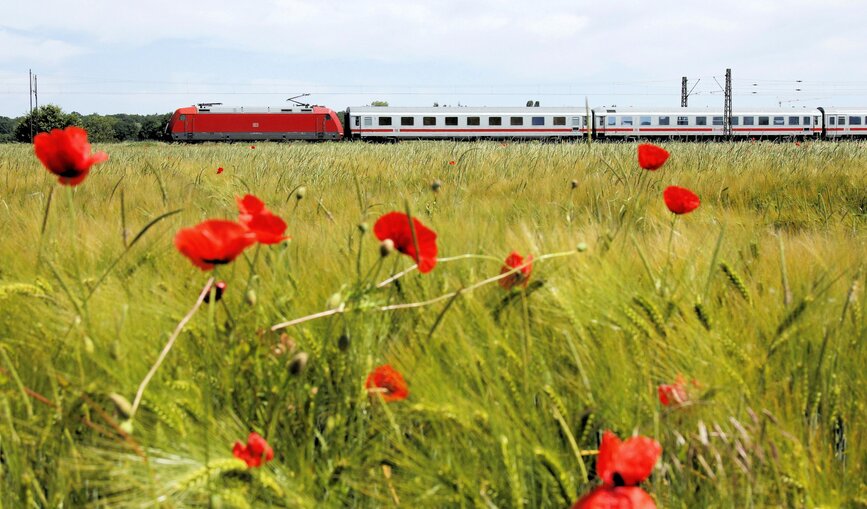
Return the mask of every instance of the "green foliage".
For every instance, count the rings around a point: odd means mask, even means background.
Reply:
[[[374,101],[371,101],[371,106],[378,107],[388,107],[389,105],[388,101],[385,101],[378,100]]]
[[[32,117],[32,131],[34,136],[41,132],[47,132],[53,129],[61,129],[75,124],[76,118],[71,115],[64,112],[59,106],[52,104],[47,104],[33,110],[32,114],[28,114],[21,118],[16,127],[14,133],[14,137],[16,141],[25,142],[30,142],[31,122]]]
[[[867,144],[666,144],[674,157],[653,175],[637,168],[634,144],[441,143],[409,142],[392,145],[349,143],[287,143],[168,145],[157,143],[99,145],[112,156],[75,189],[57,187],[26,145],[0,145],[0,261],[0,507],[566,507],[593,487],[596,439],[604,429],[653,436],[663,445],[663,457],[645,487],[662,507],[860,507],[867,475],[867,414],[865,288]],[[133,420],[129,403],[177,324],[191,308],[208,277],[174,250],[174,232],[208,218],[237,218],[235,196],[255,193],[288,223],[291,242],[254,249],[213,274],[228,283],[222,301],[204,305],[190,320],[148,387]],[[379,288],[375,285],[412,264],[398,253],[382,260],[371,227],[382,213],[406,208],[438,234],[440,262],[429,275],[413,271]],[[384,405],[363,390],[367,372],[387,362],[405,375],[409,399]],[[469,290],[473,284],[498,273],[512,250],[535,256],[530,285],[507,292],[495,283]],[[252,470],[232,457],[232,445],[252,431],[263,434],[275,450],[275,460]],[[691,188],[703,199],[700,208],[673,223],[660,195],[669,181]],[[678,408],[660,407],[655,388],[681,375],[687,380],[690,403]],[[272,332],[273,324],[337,308],[345,311]],[[457,296],[426,305],[395,309],[461,289]],[[132,133],[131,117],[115,117],[114,132]]]

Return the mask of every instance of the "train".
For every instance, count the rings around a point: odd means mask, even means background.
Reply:
[[[730,119],[730,135],[726,133],[724,112],[720,109],[687,107],[673,108],[563,107],[398,107],[376,106],[349,107],[340,114],[327,107],[300,103],[286,107],[224,107],[218,103],[202,103],[175,110],[165,130],[172,140],[181,142],[294,140],[325,141],[353,140],[388,141],[429,139],[464,140],[530,140],[563,141],[584,139],[632,141],[642,139],[654,140],[791,139],[820,139],[837,140],[867,137],[867,108],[842,108],[820,107],[813,109],[756,108],[733,110]]]

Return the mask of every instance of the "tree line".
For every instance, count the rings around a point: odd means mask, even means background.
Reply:
[[[133,114],[116,114],[106,115],[92,114],[86,115],[76,112],[66,113],[58,105],[48,104],[35,109],[32,113],[21,117],[13,118],[0,116],[0,142],[31,142],[31,115],[33,136],[40,132],[46,132],[52,129],[61,129],[73,125],[87,129],[89,141],[98,143],[147,140],[168,141],[165,129],[172,113],[143,115]]]

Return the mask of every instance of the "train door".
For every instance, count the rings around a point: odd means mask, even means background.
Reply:
[[[195,115],[191,115],[187,114],[184,120],[184,131],[186,139],[192,140],[194,135],[194,123]]]
[[[326,124],[326,114],[315,114],[315,135],[317,140],[322,140],[325,138]]]

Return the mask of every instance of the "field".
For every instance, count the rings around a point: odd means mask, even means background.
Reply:
[[[665,143],[672,157],[655,173],[638,168],[635,144],[577,144],[408,142],[390,145],[356,143],[224,145],[115,144],[95,147],[111,155],[78,187],[60,186],[25,145],[0,145],[0,507],[528,507],[566,507],[599,484],[594,471],[599,435],[608,428],[623,437],[636,433],[656,438],[664,450],[651,478],[642,484],[661,507],[867,507],[867,321],[864,317],[867,249],[867,143]],[[197,269],[174,248],[175,232],[209,218],[237,218],[236,195],[255,194],[288,223],[289,243],[249,248],[241,257],[211,273]],[[372,227],[379,216],[392,210],[407,211],[438,233],[439,264],[428,274],[408,270],[413,260],[398,253],[382,258]],[[390,403],[364,389],[368,372],[388,363],[406,378],[410,397]],[[534,257],[529,284],[506,290],[492,280],[511,251]],[[274,448],[275,459],[256,469],[235,458],[231,448],[255,430]],[[221,300],[198,306],[159,366],[157,358],[212,275],[228,284]],[[693,189],[703,201],[696,211],[675,217],[664,205],[661,191],[671,183]],[[656,388],[682,377],[688,397],[681,405],[662,406]],[[131,419],[131,404],[151,368],[156,368]],[[272,325],[326,313],[273,331]]]

